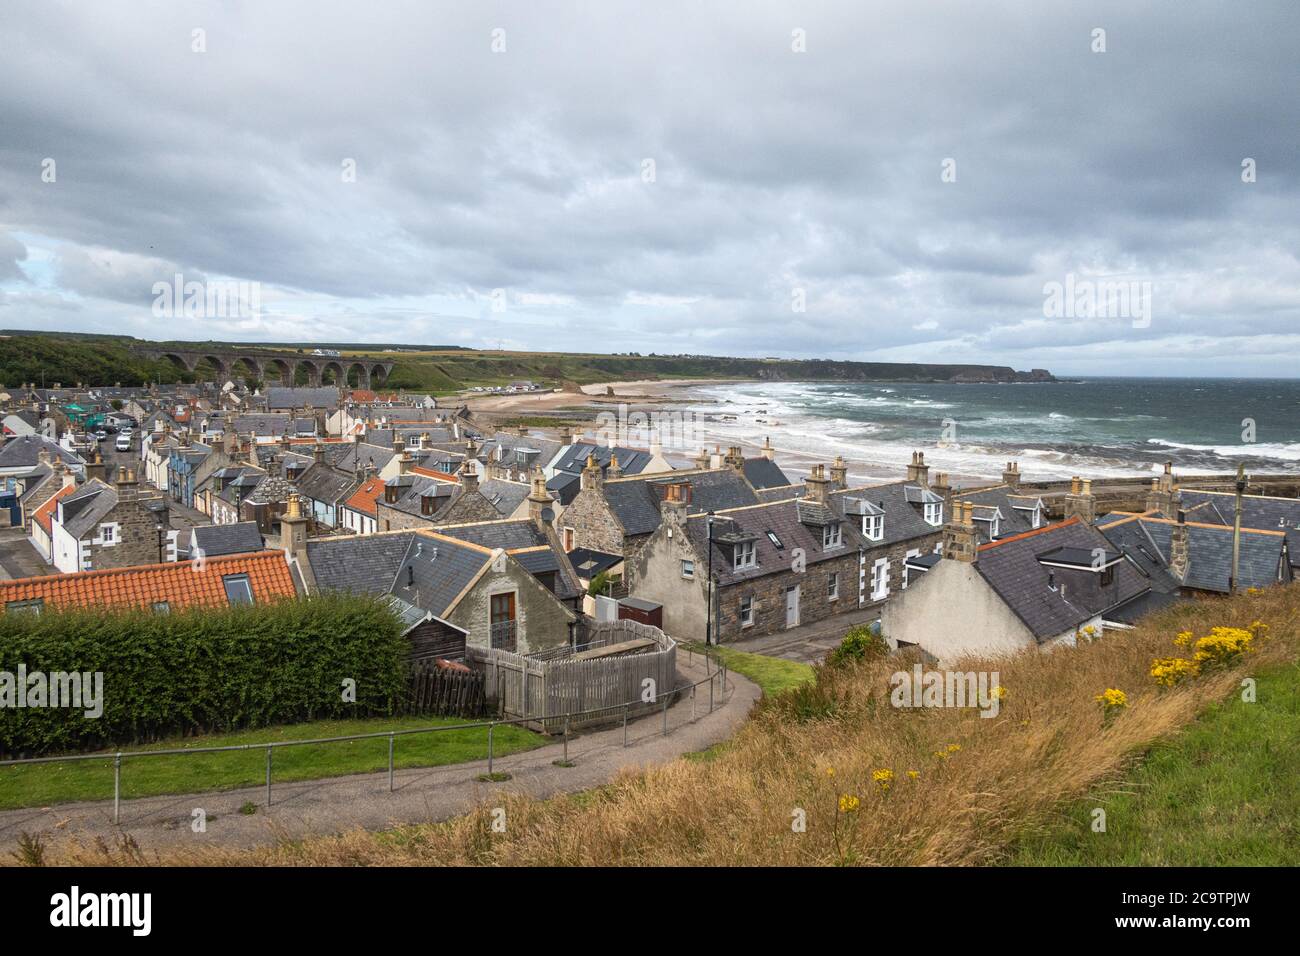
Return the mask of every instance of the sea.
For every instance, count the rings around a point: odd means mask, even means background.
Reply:
[[[1006,461],[1017,460],[1025,480],[1059,479],[1077,475],[1093,477],[1145,476],[1159,471],[1170,460],[1181,474],[1231,473],[1243,462],[1251,474],[1300,472],[1300,379],[1130,378],[1107,377],[1036,384],[938,384],[807,382],[732,382],[697,386],[691,392],[699,401],[684,405],[696,416],[701,437],[714,444],[739,444],[751,451],[768,436],[781,461],[823,461],[838,455],[872,473],[903,472],[914,450],[923,450],[931,469],[958,476],[998,478]]]

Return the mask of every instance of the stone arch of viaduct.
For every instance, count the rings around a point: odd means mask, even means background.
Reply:
[[[293,386],[300,368],[305,370],[308,383],[315,388],[330,382],[344,387],[355,370],[359,387],[367,389],[385,384],[395,363],[368,359],[311,355],[299,353],[275,351],[220,350],[149,349],[137,351],[151,359],[168,359],[192,374],[203,361],[209,363],[216,371],[219,378],[226,379],[240,375],[251,375],[259,381],[270,383],[278,379],[280,385]]]

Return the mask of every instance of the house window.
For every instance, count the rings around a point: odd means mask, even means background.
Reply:
[[[770,530],[765,533],[769,539],[778,550],[783,549],[783,544],[780,538],[772,531]]]
[[[1100,585],[1103,587],[1109,587],[1114,581],[1114,566],[1112,565],[1103,569],[1100,574]]]
[[[871,599],[880,600],[886,598],[889,590],[888,575],[888,569],[889,563],[888,559],[883,558],[876,560],[872,567],[871,582]]]
[[[737,570],[756,567],[756,547],[754,541],[746,541],[735,545],[733,556],[733,566]]]
[[[924,520],[932,526],[937,526],[942,524],[942,502],[936,503],[926,503],[924,507]]]
[[[907,589],[909,581],[909,567],[906,561],[907,558],[917,557],[921,554],[920,549],[914,549],[907,550],[901,574],[901,589]]]
[[[839,573],[831,573],[828,575],[827,592],[828,600],[833,601],[837,600],[839,595]]]
[[[694,562],[691,560],[681,560],[681,576],[686,579],[693,579],[694,575]]]
[[[171,609],[169,601],[161,601],[152,603],[152,611],[157,614],[169,614]]]
[[[101,526],[101,543],[105,545],[112,544],[116,542],[115,534],[116,530],[116,525],[112,524],[106,524]]]
[[[1032,512],[1032,528],[1036,528],[1040,527],[1041,519],[1041,513],[1039,508],[1035,507]]]
[[[754,600],[752,596],[748,596],[741,599],[739,607],[739,612],[740,622],[742,627],[749,627],[753,625],[754,621],[753,615],[754,605]]]
[[[517,648],[516,596],[514,591],[490,596],[490,639],[492,648],[515,652]]]
[[[254,599],[249,578],[245,573],[235,575],[227,575],[222,577],[224,588],[230,605],[247,604],[254,604]]]
[[[838,547],[842,544],[842,531],[839,523],[835,523],[824,526],[823,530],[823,548],[826,549]]]
[[[574,529],[570,527],[564,527],[563,532],[564,536],[563,541],[564,549],[566,552],[574,550]]]
[[[37,599],[19,600],[7,602],[5,606],[7,611],[13,611],[34,614],[40,614],[44,605],[44,598],[35,598]]]
[[[862,529],[864,534],[869,540],[876,541],[880,541],[883,537],[883,515],[864,515],[863,520]]]

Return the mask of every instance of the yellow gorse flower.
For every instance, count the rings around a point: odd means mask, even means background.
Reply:
[[[1127,696],[1123,690],[1110,688],[1094,698],[1097,702],[1102,703],[1105,709],[1120,708],[1127,706],[1128,702]]]
[[[908,770],[907,773],[908,777],[914,780],[920,776],[919,771],[915,770]]]
[[[894,778],[894,774],[892,770],[887,768],[873,770],[872,775],[872,779],[880,786],[882,790],[888,790]]]
[[[1158,685],[1169,687],[1175,686],[1184,680],[1197,675],[1199,671],[1198,665],[1192,661],[1179,658],[1157,658],[1152,661],[1150,675]]]
[[[860,800],[856,795],[848,794],[842,794],[839,799],[839,809],[841,813],[854,813],[860,808]]]

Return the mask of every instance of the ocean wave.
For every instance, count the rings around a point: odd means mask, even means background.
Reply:
[[[1207,453],[1226,458],[1250,457],[1259,458],[1270,458],[1286,461],[1300,461],[1300,443],[1247,443],[1239,445],[1207,445],[1178,442],[1161,438],[1150,438],[1147,443],[1174,449]]]

